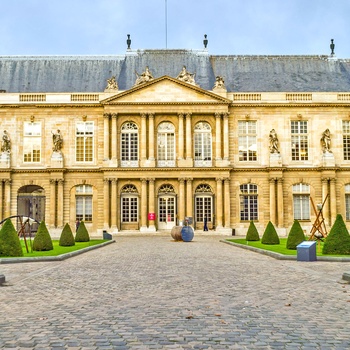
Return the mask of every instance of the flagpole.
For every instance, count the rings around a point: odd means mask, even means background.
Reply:
[[[166,50],[167,48],[167,0],[165,0],[165,36]]]

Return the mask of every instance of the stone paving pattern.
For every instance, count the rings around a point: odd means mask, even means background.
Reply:
[[[6,284],[0,288],[0,349],[82,349],[313,349],[350,349],[350,285],[341,279],[343,272],[350,270],[350,263],[281,261],[220,242],[221,237],[196,235],[192,242],[174,242],[170,235],[141,236],[118,236],[115,243],[61,262],[38,262],[0,265],[0,272],[6,276]]]

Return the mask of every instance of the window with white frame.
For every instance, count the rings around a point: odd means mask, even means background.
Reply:
[[[343,121],[342,125],[343,139],[343,154],[344,160],[350,160],[350,121]]]
[[[346,184],[345,187],[345,206],[346,216],[346,220],[350,220],[350,184]]]
[[[76,186],[76,220],[87,222],[92,222],[93,217],[92,202],[93,194],[93,190],[92,186],[88,185],[78,185],[80,186]]]
[[[239,157],[239,161],[257,161],[257,136],[256,121],[238,121],[238,137]]]
[[[204,219],[206,218],[207,222],[212,222],[213,218],[213,192],[210,186],[206,184],[201,184],[196,188],[195,195],[195,221],[198,223],[204,223]]]
[[[291,143],[292,161],[299,161],[308,160],[308,152],[309,154],[308,145],[308,125],[307,121],[291,121]]]
[[[158,127],[157,141],[158,157],[158,166],[175,166],[175,128],[173,124],[169,122],[161,122]]]
[[[24,122],[24,126],[23,149],[23,161],[26,163],[37,163],[41,161],[41,122]]]
[[[307,184],[300,183],[298,184],[293,185],[293,201],[294,215],[294,219],[299,220],[309,220],[310,218],[310,186]]]
[[[132,122],[128,122],[122,125],[121,132],[121,166],[138,166],[138,128],[136,124]]]
[[[257,185],[253,184],[241,184],[240,187],[240,220],[245,221],[258,220],[258,192]]]
[[[212,162],[212,139],[211,128],[208,122],[200,122],[195,125],[194,131],[194,148],[195,162],[195,166],[211,166]]]
[[[121,192],[121,219],[123,223],[133,223],[138,222],[138,192],[135,186],[130,184],[131,185],[128,185],[124,186]]]
[[[76,162],[93,162],[93,154],[94,132],[94,122],[77,122],[76,125]]]

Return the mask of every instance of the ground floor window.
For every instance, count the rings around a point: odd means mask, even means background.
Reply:
[[[243,221],[258,220],[258,204],[257,185],[253,184],[242,184],[244,185],[240,185],[240,220]]]
[[[200,228],[204,223],[211,227],[214,225],[213,214],[214,210],[213,199],[213,192],[210,186],[206,184],[201,184],[196,188],[195,193],[195,221],[197,225],[198,223]]]
[[[346,216],[346,220],[350,220],[350,184],[346,184],[345,187],[345,204]]]
[[[293,201],[294,215],[294,219],[299,220],[310,220],[310,186],[306,184],[296,184],[294,185],[293,186]]]
[[[76,187],[76,220],[87,222],[92,222],[93,218],[92,211],[93,213],[92,202],[92,186],[86,185],[81,185]]]
[[[127,185],[125,186],[124,186],[121,192],[121,219],[122,223],[134,223],[138,222],[139,200],[138,193],[136,187],[133,185]]]

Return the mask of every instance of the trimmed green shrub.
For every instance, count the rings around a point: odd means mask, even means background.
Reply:
[[[280,242],[278,235],[274,226],[271,222],[270,220],[266,227],[263,235],[261,241],[262,244],[268,244],[272,245],[275,244],[279,244]]]
[[[305,241],[305,236],[302,228],[298,220],[294,220],[293,224],[291,228],[287,239],[286,248],[289,249],[296,250],[298,245],[304,241]]]
[[[64,227],[60,236],[59,245],[62,246],[74,246],[75,244],[75,240],[70,226],[67,222]]]
[[[250,221],[250,223],[249,227],[247,231],[246,237],[246,241],[259,241],[260,239],[259,234],[255,225],[253,221]]]
[[[350,254],[350,236],[343,219],[341,215],[338,214],[334,223],[329,233],[324,242],[322,253],[325,254],[329,254],[346,255]]]
[[[42,221],[39,226],[36,234],[33,241],[33,251],[48,251],[53,250],[53,246],[51,238],[44,221]]]
[[[78,229],[76,233],[75,240],[75,242],[86,242],[90,241],[89,233],[88,232],[83,221],[81,221],[79,225]]]
[[[23,251],[21,245],[20,240],[11,220],[7,219],[3,225],[0,231],[0,256],[15,257],[23,256]]]

